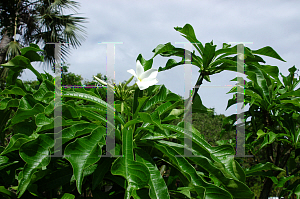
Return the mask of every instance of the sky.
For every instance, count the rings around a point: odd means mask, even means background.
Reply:
[[[234,42],[253,42],[253,44],[246,44],[250,49],[255,50],[268,46],[272,47],[286,62],[262,56],[268,65],[278,66],[281,73],[285,76],[289,74],[288,69],[295,65],[299,70],[300,60],[300,49],[298,45],[300,41],[300,1],[296,0],[265,0],[261,1],[249,0],[238,1],[234,0],[204,0],[200,1],[194,0],[139,0],[129,0],[125,1],[119,0],[77,0],[81,6],[78,10],[79,16],[88,18],[88,23],[85,23],[87,35],[86,39],[79,48],[70,51],[71,53],[67,60],[70,65],[69,72],[81,75],[86,80],[92,80],[92,76],[98,73],[106,74],[106,45],[99,42],[124,42],[115,46],[115,79],[117,83],[127,80],[132,76],[126,71],[132,69],[136,70],[136,59],[140,53],[147,60],[153,56],[152,50],[160,44],[165,44],[169,42],[176,47],[184,49],[184,44],[175,44],[175,42],[184,42],[188,41],[178,32],[173,27],[182,27],[187,23],[193,26],[197,39],[204,44],[212,41],[220,49],[223,43]],[[233,94],[226,94],[236,82],[229,81],[237,76],[235,72],[224,71],[218,74],[210,75],[211,83],[204,81],[198,92],[204,105],[209,108],[215,108],[216,114],[223,114],[228,116],[237,112],[236,104],[225,111],[228,100],[232,98]],[[164,84],[166,88],[175,93],[184,96],[184,64],[166,71],[159,72],[157,76],[159,85]],[[167,57],[155,56],[152,68],[157,69],[165,66],[167,60],[171,58],[180,61],[178,57]],[[35,75],[27,68],[20,79],[25,80],[36,80]],[[192,85],[195,85],[199,75],[198,68],[192,65]],[[54,76],[51,70],[33,65],[40,73],[45,70]]]

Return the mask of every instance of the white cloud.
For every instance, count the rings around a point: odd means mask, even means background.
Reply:
[[[72,50],[68,61],[71,65],[69,70],[76,74],[80,74],[85,78],[90,79],[98,73],[106,74],[106,45],[99,45],[98,42],[124,42],[115,46],[115,76],[117,82],[121,82],[131,77],[126,71],[134,67],[137,56],[141,53],[145,59],[150,59],[153,55],[152,51],[157,45],[171,42],[174,46],[183,48],[183,45],[174,43],[188,41],[173,29],[177,26],[182,27],[189,22],[194,28],[197,39],[204,44],[213,40],[217,45],[217,49],[221,48],[222,43],[231,42],[254,42],[246,46],[255,50],[267,46],[272,46],[287,62],[285,63],[274,59],[262,57],[271,65],[277,65],[284,75],[288,74],[287,69],[294,65],[299,69],[299,49],[296,45],[299,41],[299,23],[300,15],[298,9],[300,5],[300,1],[255,1],[251,0],[235,1],[212,0],[208,1],[185,0],[180,1],[168,0],[141,1],[133,0],[129,1],[113,0],[108,1],[90,0],[77,0],[81,5],[79,12],[81,16],[89,17],[89,23],[85,24],[87,27],[88,37],[77,50]],[[236,112],[235,107],[225,112],[228,99],[233,97],[225,94],[230,88],[204,88],[199,90],[203,103],[208,107],[215,107],[216,112],[228,115]],[[184,96],[184,66],[179,66],[170,70],[158,73],[159,84],[165,84],[169,90]],[[229,81],[235,77],[235,72],[222,72],[222,73],[211,76],[212,83],[204,82],[203,86],[214,85],[222,85],[235,84]],[[164,66],[169,58],[157,57],[154,60],[153,68]],[[192,66],[192,82],[196,82],[198,75],[198,67]],[[26,74],[22,79],[33,78]]]

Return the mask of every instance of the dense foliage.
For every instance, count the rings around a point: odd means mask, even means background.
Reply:
[[[0,194],[6,198],[77,198],[81,195],[97,198],[179,198],[252,199],[257,194],[263,199],[268,197],[275,186],[279,188],[280,195],[299,196],[299,180],[291,180],[299,177],[299,104],[300,90],[295,88],[300,81],[295,76],[296,67],[289,68],[290,74],[286,77],[282,75],[283,83],[279,78],[279,71],[276,66],[260,65],[265,62],[259,55],[267,56],[283,60],[271,47],[265,47],[258,50],[245,49],[245,73],[250,81],[245,83],[245,103],[250,105],[249,111],[245,112],[245,118],[251,118],[251,122],[246,122],[246,154],[255,154],[254,159],[248,158],[234,157],[236,144],[234,139],[236,115],[227,117],[214,115],[214,110],[205,108],[195,88],[192,97],[194,102],[189,105],[193,113],[193,126],[189,129],[185,129],[184,101],[181,96],[171,92],[163,85],[153,85],[143,91],[136,86],[127,86],[132,79],[115,86],[115,107],[105,101],[106,88],[63,88],[62,93],[62,104],[55,103],[53,92],[55,90],[54,79],[49,73],[41,74],[32,67],[31,62],[44,60],[38,53],[41,49],[35,43],[21,49],[21,54],[1,66],[10,68],[5,89],[1,91],[0,100],[1,142],[0,153]],[[199,68],[199,78],[196,85],[200,86],[203,80],[210,81],[209,76],[224,70],[237,71],[238,63],[237,46],[224,45],[221,49],[216,50],[216,46],[211,42],[204,45],[196,39],[193,28],[188,23],[182,28],[174,28],[192,43],[199,53],[189,52],[193,58],[192,64]],[[146,71],[152,68],[153,58],[158,55],[166,57],[175,56],[182,57],[182,61],[168,60],[165,67],[160,67],[158,71],[164,71],[185,63],[185,50],[168,44],[159,44],[153,51],[155,55],[147,61],[140,54],[137,58]],[[21,71],[27,68],[36,75],[38,82],[34,85],[24,84],[18,77]],[[228,107],[236,103],[236,98],[239,94],[238,85],[228,93],[234,93],[234,98],[228,101]],[[260,178],[263,182],[260,193],[253,193],[258,179],[251,176]],[[56,135],[54,132],[56,119],[61,119],[62,128]],[[62,110],[62,116],[54,119],[54,111],[59,106]],[[192,141],[193,149],[185,145],[186,137]],[[61,146],[63,157],[54,157]],[[114,115],[114,121],[108,120],[108,115]],[[289,174],[284,174],[286,165],[289,167]],[[113,140],[116,147],[110,148],[109,144]],[[191,152],[195,156],[186,156],[186,151]],[[5,137],[11,137],[9,143],[5,143]],[[71,79],[69,83],[74,83],[75,79]],[[240,78],[234,81],[243,82]]]

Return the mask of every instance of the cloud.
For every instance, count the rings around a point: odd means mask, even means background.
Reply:
[[[89,23],[84,25],[87,27],[88,37],[77,50],[72,50],[68,61],[71,65],[69,70],[76,74],[81,74],[83,78],[91,79],[93,75],[99,73],[106,74],[106,45],[98,44],[100,42],[124,42],[115,46],[115,76],[117,83],[126,80],[131,77],[126,71],[135,67],[136,58],[141,53],[145,59],[150,59],[153,55],[152,51],[157,45],[171,42],[174,46],[183,48],[183,44],[175,44],[175,42],[184,42],[188,41],[173,29],[177,26],[182,27],[187,23],[193,26],[197,37],[203,44],[212,40],[217,44],[217,49],[221,48],[222,43],[233,42],[254,42],[245,46],[255,50],[267,46],[272,46],[287,62],[285,63],[274,59],[262,57],[271,65],[277,65],[282,73],[288,75],[287,69],[295,64],[299,69],[299,48],[296,46],[300,39],[299,21],[300,16],[298,9],[300,5],[300,1],[235,1],[231,0],[227,1],[217,0],[203,1],[189,0],[181,1],[167,0],[141,1],[133,0],[129,1],[113,0],[108,1],[90,0],[80,0],[81,6],[80,10],[81,16],[89,17]],[[226,94],[231,88],[204,88],[199,90],[204,105],[208,107],[215,107],[215,112],[227,115],[236,113],[236,108],[224,112],[228,99],[232,98],[231,94]],[[164,84],[171,91],[184,96],[184,66],[179,66],[170,70],[158,73],[159,84]],[[229,81],[236,76],[234,72],[222,72],[222,73],[211,76],[212,83],[204,82],[203,86],[216,85],[228,85],[233,83]],[[158,68],[165,65],[168,59],[157,56],[154,60],[153,68]],[[199,74],[197,67],[193,66],[192,71],[192,84],[195,84]],[[26,80],[27,75],[22,77]],[[178,62],[180,59],[175,58]]]

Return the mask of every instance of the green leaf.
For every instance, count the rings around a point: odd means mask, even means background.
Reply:
[[[148,96],[144,96],[146,97],[139,98],[138,101],[138,105],[134,113],[135,113],[133,117],[134,118],[136,118],[138,114],[142,107],[143,107],[150,97]]]
[[[295,97],[300,97],[300,89],[293,91],[291,91],[287,92],[279,96],[277,99],[283,99],[288,97],[292,97],[290,96]]]
[[[90,102],[92,102],[99,105],[101,108],[106,109],[108,108],[108,110],[114,112],[114,108],[109,104],[108,104],[99,97],[96,97],[92,95],[84,93],[72,91],[63,91],[62,93],[62,97],[65,97],[74,98],[86,100]]]
[[[43,62],[44,61],[43,56],[41,56],[36,52],[41,51],[42,51],[41,49],[33,47],[33,46],[29,47],[25,47],[21,49],[20,48],[21,54],[21,55],[29,59],[31,61],[29,62],[39,61]]]
[[[158,93],[149,99],[143,107],[142,110],[146,111],[153,106],[158,103],[161,102],[165,101],[165,100],[167,96],[170,91],[169,91],[163,84],[160,88]]]
[[[209,110],[202,104],[202,101],[198,93],[194,94],[196,95],[193,101],[192,108],[192,112],[195,113],[205,113]]]
[[[177,60],[172,59],[168,59],[168,60],[164,68],[160,67],[159,66],[158,72],[159,72],[163,71],[168,70],[176,66],[184,64],[184,60],[183,60],[179,62],[175,61]]]
[[[30,60],[27,58],[23,56],[18,55],[18,56],[15,57],[6,63],[5,64],[1,64],[1,66],[8,67],[8,68],[12,68],[19,67],[21,69],[25,69],[29,64],[30,66]]]
[[[97,121],[101,121],[109,125],[113,128],[115,128],[115,127],[112,123],[102,116],[92,111],[84,110],[84,108],[80,109],[79,108],[79,113],[83,116],[93,119]]]
[[[49,103],[50,101],[54,99],[54,97],[53,93],[55,89],[55,87],[53,83],[48,80],[44,80],[40,85],[38,90],[33,94],[33,96],[36,100],[41,101],[45,103]],[[49,100],[46,100],[47,99]]]
[[[187,51],[184,49],[180,48],[176,48],[169,42],[170,43],[162,44],[158,45],[152,52],[154,52],[155,53],[152,59],[157,55],[159,54],[164,57],[177,56],[182,58],[183,59],[179,62],[173,59],[169,59],[167,62],[165,68],[159,67],[158,72],[168,70],[178,65],[181,65],[185,63],[185,58],[184,60],[185,55],[185,51],[186,52],[191,54],[193,59],[191,63],[192,64],[200,68],[201,68],[202,64],[202,59],[198,56],[196,56],[193,52]]]
[[[5,149],[0,155],[4,155],[12,151],[19,150],[22,145],[27,142],[31,140],[29,137],[23,134],[15,134],[10,140],[9,144],[8,145]]]
[[[192,45],[197,49],[197,51],[201,54],[199,55],[203,56],[204,48],[201,42],[198,41],[195,35],[194,29],[193,28],[190,24],[186,24],[183,28],[179,27],[174,27],[175,30],[183,34],[182,36],[184,37],[192,43],[196,43]]]
[[[19,107],[17,111],[15,116],[12,118],[11,125],[18,123],[33,116],[34,115],[36,115],[42,112],[44,112],[44,108],[39,102],[34,99],[32,95],[28,94],[27,94],[20,100]]]
[[[133,133],[131,129],[123,129],[122,136],[122,140],[123,144],[122,149],[123,153],[123,157],[118,157],[114,162],[111,169],[111,173],[114,175],[119,175],[123,177],[127,180],[127,189],[126,189],[124,198],[129,199],[132,195],[134,190],[136,190],[142,188],[146,185],[147,185],[149,181],[149,177],[150,173],[145,165],[139,162],[134,161],[133,146]]]
[[[254,82],[254,84],[258,85],[259,94],[261,95],[261,99],[262,97],[269,105],[270,101],[270,93],[267,82],[270,82],[270,77],[262,70],[257,66],[252,64],[248,64],[250,65],[246,65],[245,70],[247,72],[245,72],[248,76],[246,77]]]
[[[65,193],[61,199],[75,199],[75,196],[71,194],[67,193]]]
[[[17,99],[13,99],[9,97],[10,98],[5,98],[0,101],[0,110],[4,110],[11,107],[18,107],[19,105],[19,100]]]
[[[16,194],[8,190],[3,186],[0,186],[0,194],[4,195],[5,196],[9,196],[11,198],[17,198],[17,196],[15,195]]]
[[[97,105],[80,105],[76,106],[76,109],[84,110],[88,110],[97,112],[103,115],[103,116],[107,114],[107,111],[99,106]],[[125,120],[119,112],[115,112],[115,119],[119,122],[124,125],[125,124]],[[75,105],[74,106],[75,108]],[[116,108],[117,110],[117,107]]]
[[[257,50],[252,50],[253,54],[258,54],[270,57],[286,62],[286,61],[282,59],[272,47],[268,46],[261,48]]]
[[[10,94],[19,95],[23,96],[27,94],[20,88],[18,87],[14,87],[11,89],[7,89],[7,88],[1,92],[1,95],[6,94]]]
[[[256,138],[258,139],[262,136],[266,134],[267,133],[264,133],[260,128],[257,132],[258,137]]]
[[[123,128],[126,128],[131,126],[132,124],[141,123],[144,121],[140,119],[133,119],[135,120],[131,120],[126,123]]]
[[[174,143],[161,140],[156,143],[151,143],[155,145],[154,146],[154,147],[161,151],[167,158],[168,156],[168,161],[175,167],[181,171],[185,177],[186,177],[193,187],[197,186],[201,187],[201,189],[197,191],[198,196],[200,196],[200,198],[214,198],[218,199],[227,198],[232,198],[231,194],[225,190],[218,187],[214,185],[208,183],[203,180],[202,177],[197,174],[195,168],[183,157],[176,157],[176,155],[180,155],[184,153],[183,152],[184,147],[181,145]],[[204,159],[203,156],[199,156],[198,159],[201,158],[202,163]],[[247,198],[247,193],[246,195],[244,191],[244,198]]]
[[[84,137],[78,138],[73,142],[67,145],[64,152],[67,160],[71,163],[76,181],[76,184],[78,192],[81,193],[81,189],[83,178],[83,170],[88,167],[95,163],[100,159],[101,151],[101,147],[99,143],[100,142],[104,140],[104,136],[106,133],[106,128],[102,127],[99,127],[92,131],[90,135]]]
[[[293,174],[292,176],[286,177],[280,177],[279,181],[278,182],[278,183],[275,188],[280,187],[284,187],[285,183],[289,180],[295,178],[295,177]]]
[[[171,110],[175,110],[173,109],[175,108],[182,102],[178,101],[174,103],[170,103],[172,102],[168,101],[159,106],[156,110],[159,114],[159,115],[161,118],[163,114],[166,113]]]
[[[152,68],[153,60],[153,58],[149,59],[150,60],[146,60],[141,56],[143,55],[139,54],[136,60],[137,61],[139,60],[141,64],[144,68],[144,71],[146,71]]]
[[[215,55],[215,51],[216,45],[212,45],[211,43],[206,43],[205,46],[203,54],[203,70],[209,69],[208,68]]]
[[[136,158],[137,162],[143,163],[147,168],[150,174],[150,179],[149,183],[150,189],[150,195],[151,199],[155,199],[166,198],[166,199],[170,198],[168,191],[168,189],[164,180],[161,175],[161,174],[152,158],[146,152],[139,148],[138,148],[134,151],[136,151]]]
[[[168,43],[167,43],[163,45],[164,44],[160,44],[151,52],[154,52],[155,53],[153,57],[151,58],[153,58],[157,55],[159,54],[164,57],[176,56],[184,58],[185,50],[181,48],[175,48],[170,42]]]
[[[294,193],[297,197],[297,199],[300,199],[300,185],[299,183],[295,189],[294,188]]]
[[[201,155],[200,157],[192,158],[191,159],[204,169],[213,174],[223,183],[233,196],[240,198],[244,198],[243,194],[247,191],[251,195],[248,187],[243,183],[245,180],[245,175],[243,171],[239,165],[232,156],[235,154],[234,149],[229,145],[224,145],[217,147],[213,147],[208,144],[201,136],[194,131],[192,135],[193,141],[193,149],[195,150],[193,154],[196,155],[196,153]],[[182,135],[186,135],[184,128],[177,126],[166,124],[162,124],[163,127],[178,133]],[[222,171],[221,174],[218,170]],[[179,124],[183,125],[183,122]],[[175,144],[179,147],[180,145]],[[158,142],[163,142],[162,140]]]
[[[250,168],[246,168],[245,172],[246,174],[246,176],[250,176],[255,172],[266,170],[272,170],[285,171],[285,170],[274,165],[273,163],[268,162],[264,164],[262,163],[257,164],[253,166],[249,169]]]
[[[140,119],[143,120],[144,123],[150,123],[158,127],[162,130],[163,128],[161,126],[161,121],[159,115],[157,111],[155,111],[150,115],[149,113],[145,112],[139,112]]]
[[[9,161],[9,158],[5,156],[0,156],[0,170],[1,170],[7,167],[8,166],[18,163],[20,161],[15,161],[13,162]]]
[[[99,127],[99,125],[91,123],[78,123],[80,124],[75,124],[69,127],[67,127],[62,130],[62,144],[63,144],[68,141],[72,139],[76,138],[83,135],[89,134],[95,129],[98,127]]]
[[[30,183],[32,175],[36,172],[43,167],[46,167],[50,162],[50,150],[54,145],[54,143],[53,134],[41,134],[37,138],[22,145],[19,152],[21,157],[26,163],[22,172],[19,176],[19,183],[18,190],[19,196],[17,197],[21,197],[26,190]]]

